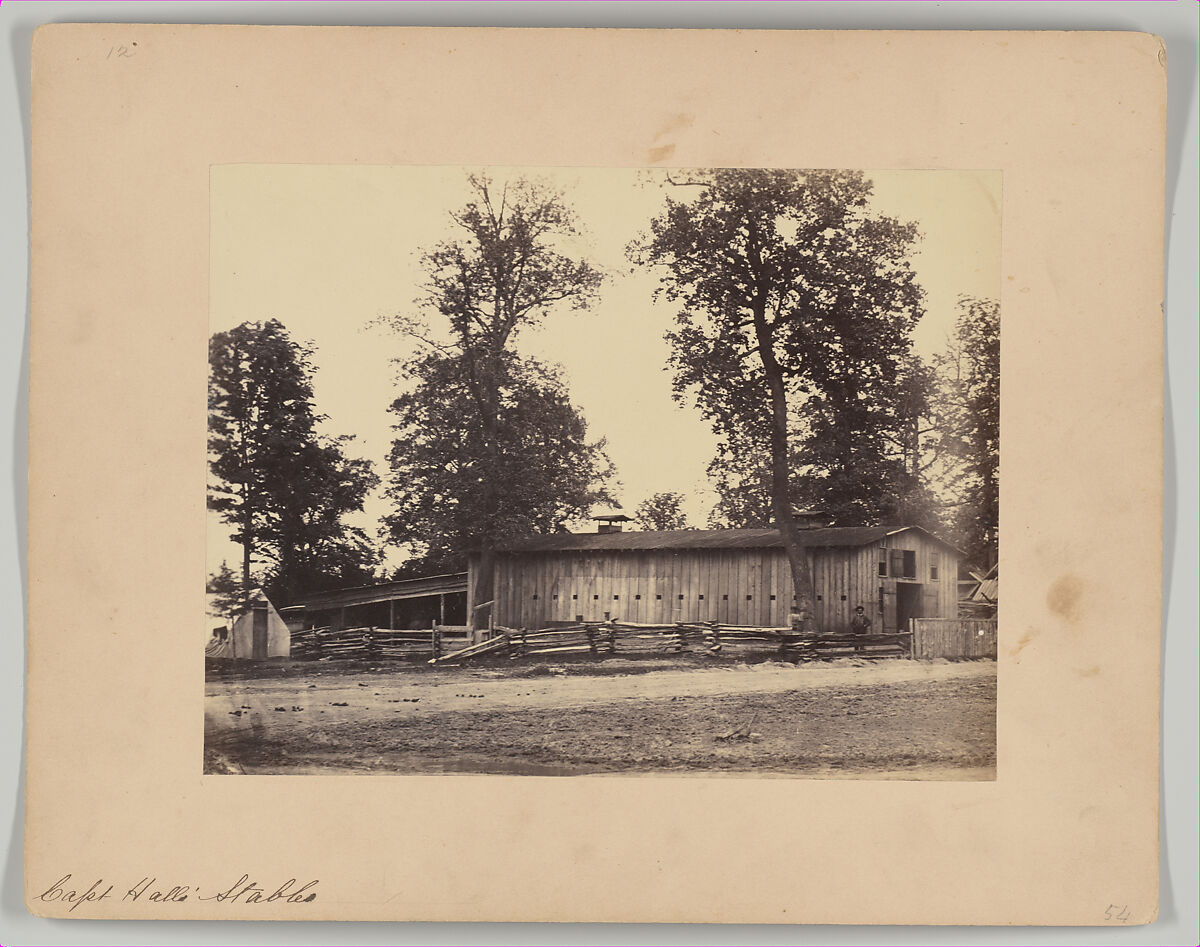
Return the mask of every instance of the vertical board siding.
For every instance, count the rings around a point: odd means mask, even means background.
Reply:
[[[789,562],[782,548],[539,552],[497,556],[494,592],[496,622],[505,626],[535,628],[554,622],[572,622],[578,614],[589,622],[603,621],[605,611],[618,620],[661,624],[677,621],[717,621],[729,624],[786,627],[794,595]],[[856,606],[862,603],[876,631],[892,632],[897,630],[896,584],[921,585],[920,618],[956,619],[958,554],[913,531],[886,538],[888,550],[912,550],[916,555],[916,580],[877,575],[879,543],[853,547],[810,548],[805,551],[813,577],[816,616],[820,629],[834,633],[847,631]],[[929,572],[934,551],[938,554],[939,578],[934,583]],[[880,611],[880,588],[884,594],[884,610]],[[474,576],[469,576],[468,589],[474,589]]]

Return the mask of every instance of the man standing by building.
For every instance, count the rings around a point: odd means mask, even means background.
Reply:
[[[855,610],[855,614],[851,622],[851,633],[856,636],[867,636],[870,632],[871,624],[871,620],[865,613],[863,605],[858,605]],[[855,643],[855,652],[862,651],[862,643]]]

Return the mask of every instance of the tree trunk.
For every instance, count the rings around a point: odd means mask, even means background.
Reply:
[[[771,408],[771,487],[773,520],[781,535],[789,562],[799,623],[798,630],[808,633],[817,633],[812,575],[792,510],[790,495],[790,454],[788,440],[788,418],[786,390],[782,371],[774,355],[772,334],[765,317],[765,300],[755,300],[753,311],[758,348],[770,392]]]
[[[492,351],[482,384],[481,424],[484,437],[484,453],[487,460],[487,468],[484,474],[482,503],[483,509],[482,539],[474,593],[475,606],[494,600],[494,584],[496,529],[495,522],[499,512],[499,502],[495,479],[499,463],[499,387],[496,368],[501,353]],[[474,631],[488,628],[489,619],[494,612],[494,604],[486,608],[477,608],[468,621]]]
[[[486,541],[480,551],[479,559],[473,575],[472,603],[474,603],[473,614],[468,617],[468,623],[473,630],[478,631],[488,627],[488,621],[494,609],[495,548],[492,543]],[[487,602],[494,603],[481,608]]]
[[[771,449],[772,469],[772,510],[775,524],[781,535],[792,575],[796,611],[799,617],[799,630],[815,634],[818,630],[815,616],[814,595],[811,571],[795,520],[790,499],[790,469],[788,444],[786,394],[781,373],[768,371],[768,381],[771,391],[772,413]]]
[[[250,517],[246,516],[243,525],[242,545],[243,549],[242,564],[242,577],[240,595],[240,601],[243,611],[248,607],[250,591],[252,547]]]

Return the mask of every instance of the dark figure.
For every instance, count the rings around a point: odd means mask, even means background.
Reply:
[[[867,636],[870,632],[871,624],[871,620],[865,613],[863,606],[856,606],[855,614],[851,622],[851,633],[856,636]],[[858,652],[862,650],[862,645],[856,642],[854,651]]]

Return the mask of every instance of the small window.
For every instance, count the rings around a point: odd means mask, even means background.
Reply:
[[[553,594],[552,599],[552,600],[557,601],[559,596],[557,595],[559,594]]]
[[[818,601],[823,601],[823,596],[819,593],[816,597],[817,602]],[[793,601],[795,601],[795,597],[793,597]]]
[[[577,614],[575,618],[576,623],[583,623],[585,617],[581,614]]]
[[[888,573],[888,554],[886,544],[881,544],[878,551],[878,575],[886,577]]]
[[[532,599],[534,600],[538,600],[539,597],[537,593],[535,593],[532,595]]]
[[[703,601],[705,598],[706,597],[702,594],[701,593],[698,597],[698,600]]]
[[[771,602],[776,600],[776,595],[773,594],[769,596]]]
[[[679,594],[678,596],[678,600],[682,601],[684,599],[684,595],[683,594]]]
[[[656,596],[656,600],[660,600],[662,599],[662,595],[661,594],[657,594]]]
[[[577,600],[578,598],[578,594],[573,594],[572,596],[572,600]]]
[[[722,600],[724,601],[728,601],[728,594],[723,594],[722,596]]]
[[[618,594],[614,594],[613,599],[614,601],[619,600],[619,596]]]
[[[596,601],[598,601],[599,597],[598,593],[593,595],[593,600]]]
[[[749,601],[753,600],[752,599],[752,595],[748,594],[746,596],[746,600]]]
[[[639,600],[641,599],[641,595],[639,594],[635,594],[635,600]]]
[[[908,578],[917,578],[916,561],[916,555],[915,551],[907,550],[903,552],[903,577]]]
[[[935,552],[930,554],[930,580],[935,582],[939,580],[939,559],[938,554]]]

